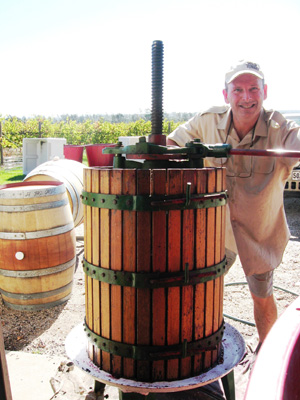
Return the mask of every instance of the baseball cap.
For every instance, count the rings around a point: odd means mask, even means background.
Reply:
[[[239,61],[236,65],[232,66],[225,76],[225,83],[227,84],[231,82],[238,76],[244,74],[251,74],[256,76],[261,79],[264,79],[264,75],[260,68],[260,66],[256,63],[248,61],[242,60],[243,61]]]

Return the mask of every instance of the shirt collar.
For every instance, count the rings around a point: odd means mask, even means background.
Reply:
[[[264,108],[262,108],[255,128],[255,133],[254,137],[257,136],[266,137],[268,136],[268,132],[267,123],[268,116],[267,116]]]
[[[229,107],[227,111],[224,116],[223,116],[218,124],[217,128],[220,130],[224,130],[226,132],[228,131],[231,121],[231,108]]]

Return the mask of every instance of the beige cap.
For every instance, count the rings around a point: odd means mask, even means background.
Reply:
[[[248,61],[243,60],[238,62],[239,63],[234,66],[232,66],[225,76],[225,83],[227,84],[233,81],[236,77],[241,75],[244,74],[251,74],[256,76],[261,79],[264,79],[264,75],[262,71],[260,70],[260,66],[256,63]]]

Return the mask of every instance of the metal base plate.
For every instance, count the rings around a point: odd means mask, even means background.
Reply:
[[[111,386],[117,386],[122,392],[136,392],[147,395],[150,392],[173,392],[193,389],[202,386],[206,385],[228,374],[241,360],[245,352],[245,343],[240,333],[230,325],[225,322],[225,330],[222,341],[224,353],[223,358],[223,363],[218,365],[206,372],[198,376],[180,380],[156,382],[141,382],[123,378],[115,378],[109,373],[99,369],[88,357],[87,348],[87,339],[82,323],[71,330],[66,339],[65,346],[68,357],[81,369],[91,375],[96,380]]]

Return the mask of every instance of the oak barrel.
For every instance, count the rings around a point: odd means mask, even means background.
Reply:
[[[57,158],[39,165],[34,169],[25,177],[24,181],[60,181],[64,183],[66,188],[73,216],[75,227],[79,225],[83,222],[83,206],[80,198],[83,187],[83,174],[84,164],[79,162],[67,159],[61,159]]]
[[[40,182],[24,182],[0,186],[0,290],[5,304],[11,308],[31,311],[52,307],[67,301],[71,294],[75,264],[76,239],[73,219],[64,184],[60,182]]]
[[[83,192],[85,249],[84,266],[86,277],[86,313],[85,328],[88,338],[88,357],[101,369],[110,373],[114,376],[148,382],[181,379],[198,375],[216,365],[222,357],[223,311],[223,275],[226,271],[224,232],[226,199],[225,184],[225,172],[223,168],[142,170],[130,169],[89,168],[84,170],[84,188]]]

